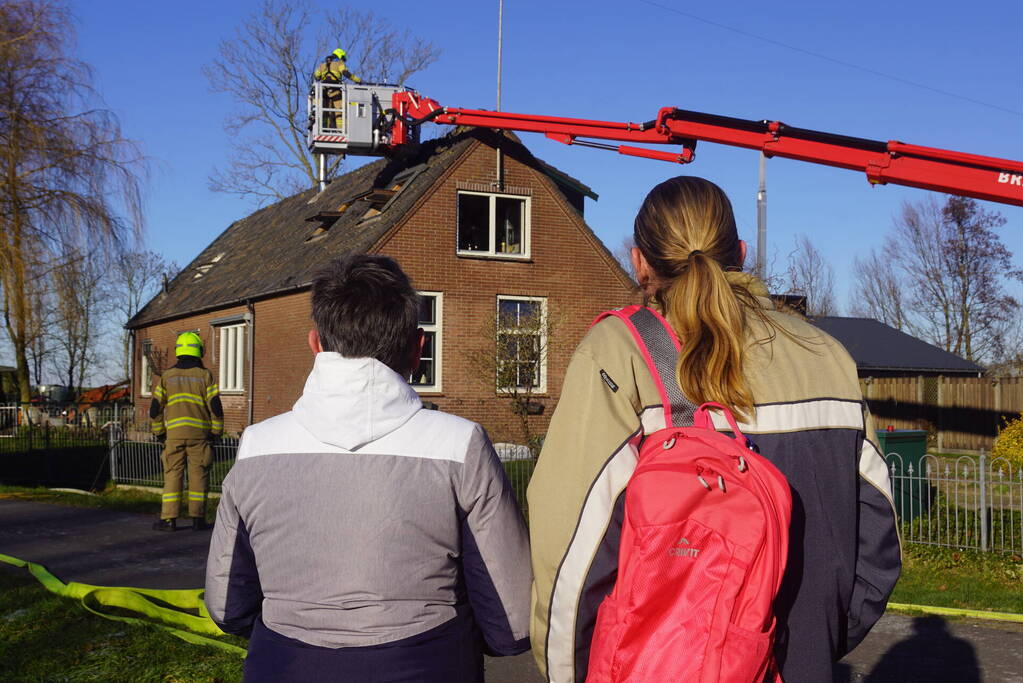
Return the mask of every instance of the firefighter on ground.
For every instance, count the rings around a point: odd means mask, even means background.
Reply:
[[[362,79],[348,70],[346,53],[342,48],[338,48],[328,55],[316,69],[313,75],[315,80],[329,85],[339,86],[345,77],[356,83],[362,83]],[[343,114],[338,111],[343,107],[343,95],[340,87],[326,87],[322,89],[323,95],[322,105],[324,109],[323,124],[324,128],[340,128]]]
[[[176,342],[176,364],[163,373],[158,384],[153,390],[153,398],[150,409],[151,429],[155,437],[165,443],[161,458],[164,471],[164,482],[160,520],[154,523],[154,530],[176,531],[182,495],[183,474],[187,463],[188,471],[188,514],[192,519],[192,530],[206,529],[205,514],[209,466],[213,457],[212,442],[220,437],[223,431],[223,412],[217,385],[211,372],[202,365],[203,341],[194,331],[178,335]]]

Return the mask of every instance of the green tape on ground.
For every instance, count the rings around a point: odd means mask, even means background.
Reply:
[[[953,616],[992,620],[1023,623],[1023,614],[1006,613],[987,611],[907,604],[893,603],[888,603],[888,609],[899,611],[913,611],[944,616]]]
[[[158,627],[179,638],[191,643],[212,646],[244,657],[247,653],[244,648],[208,637],[225,635],[210,617],[202,599],[203,589],[168,590],[96,586],[75,582],[65,583],[53,575],[44,566],[1,554],[0,562],[27,569],[47,590],[61,596],[80,600],[85,609],[107,619],[133,624],[147,624]],[[137,613],[146,618],[113,614],[103,610],[113,608]]]

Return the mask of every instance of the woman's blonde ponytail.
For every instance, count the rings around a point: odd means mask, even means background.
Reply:
[[[746,306],[753,304],[753,297],[744,289],[733,287],[725,274],[725,268],[738,269],[741,265],[742,253],[729,200],[717,186],[701,178],[681,176],[661,183],[649,193],[635,220],[635,242],[658,277],[659,285],[655,297],[680,339],[682,347],[676,370],[679,385],[688,398],[698,404],[709,401],[719,402],[741,416],[751,415],[754,401],[743,371],[743,361],[746,342]]]

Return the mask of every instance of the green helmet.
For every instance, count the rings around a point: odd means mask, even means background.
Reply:
[[[337,48],[331,53],[341,60],[346,60],[346,53],[342,48]]]
[[[177,336],[175,352],[177,356],[192,356],[198,358],[202,357],[204,348],[202,339],[199,335],[193,332],[185,332]]]

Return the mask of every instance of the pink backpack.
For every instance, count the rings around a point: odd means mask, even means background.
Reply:
[[[785,477],[741,434],[732,414],[720,404],[708,403],[696,407],[682,395],[674,375],[680,342],[666,321],[652,309],[632,305],[597,317],[615,316],[627,323],[660,391],[667,427],[646,436],[640,445],[638,463],[627,487],[616,584],[598,610],[589,659],[587,683],[650,682],[718,682],[739,683],[780,679],[773,665],[774,602],[785,568],[791,507],[791,492]],[[735,436],[714,431],[710,410],[721,411]]]

